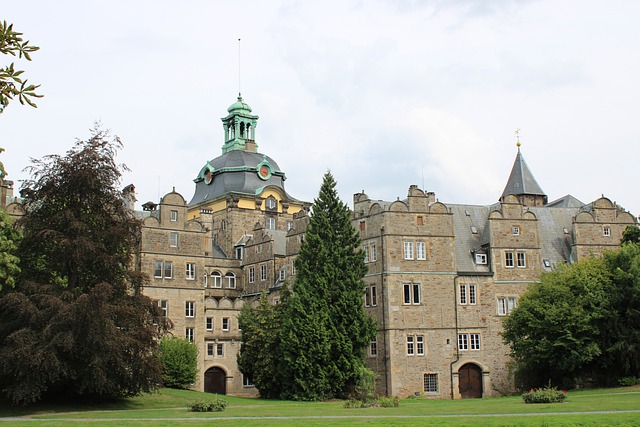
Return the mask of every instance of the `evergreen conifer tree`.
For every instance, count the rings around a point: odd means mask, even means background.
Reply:
[[[375,334],[375,326],[373,320],[365,314],[363,304],[363,278],[366,268],[358,234],[351,225],[349,208],[339,199],[336,190],[336,183],[331,173],[326,173],[318,197],[314,202],[309,224],[296,261],[296,274],[292,295],[284,309],[281,337],[282,358],[280,372],[282,376],[282,397],[300,400],[320,400],[335,397],[345,397],[354,389],[359,374],[364,366],[364,350]]]

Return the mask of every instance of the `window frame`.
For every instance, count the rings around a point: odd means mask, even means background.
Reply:
[[[231,322],[229,317],[224,317],[223,316],[221,325],[222,331],[226,332],[230,331],[230,326]]]
[[[220,357],[224,357],[224,347],[223,343],[217,343],[216,346],[216,352],[215,356]]]
[[[426,260],[426,242],[422,241],[416,241],[416,245],[415,246],[416,250],[415,254],[416,256],[416,260]]]
[[[236,275],[232,272],[227,272],[224,277],[225,287],[227,289],[236,289],[236,284],[237,280],[236,279]]]
[[[195,301],[185,301],[185,317],[190,318],[196,317],[195,316]]]
[[[475,263],[478,265],[487,265],[487,254],[481,253],[476,253],[475,256]]]
[[[255,268],[254,266],[250,266],[249,269],[248,279],[249,283],[254,283],[255,281]]]
[[[512,226],[512,235],[517,236],[521,235],[520,234],[520,227],[518,226]]]
[[[175,248],[179,247],[179,239],[178,232],[170,232],[169,235],[169,247]]]
[[[515,266],[515,259],[514,252],[512,251],[506,251],[504,252],[505,268],[514,268]]]
[[[606,237],[610,237],[611,235],[611,228],[608,226],[604,226],[603,229],[603,236]]]
[[[173,262],[171,261],[163,261],[163,278],[168,279],[172,279],[173,277]]]
[[[214,288],[218,288],[218,289],[222,288],[222,276],[220,272],[216,270],[216,271],[211,272],[210,276],[212,280],[211,287]]]
[[[195,335],[194,328],[192,327],[186,327],[185,330],[185,339],[192,343],[195,342]]]
[[[404,241],[404,249],[403,253],[405,261],[406,260],[413,260],[414,258],[413,245],[414,242],[410,241]]]
[[[425,348],[424,335],[417,335],[415,336],[416,348],[416,355],[419,356],[424,356],[425,354]]]
[[[415,337],[412,335],[408,335],[406,338],[406,346],[407,356],[414,356],[415,354]]]
[[[195,280],[196,276],[196,267],[195,263],[189,262],[187,262],[185,268],[185,279],[188,280]]]
[[[523,251],[517,251],[516,254],[516,264],[518,268],[526,268],[526,253]]]
[[[419,283],[403,283],[403,305],[420,305],[421,297],[421,291]]]
[[[164,317],[168,317],[168,300],[157,300],[157,304],[158,306],[162,311],[162,316]]]
[[[276,228],[276,218],[271,216],[267,216],[265,219],[265,229],[271,230],[275,230]]]
[[[207,356],[211,357],[215,356],[215,343],[211,342],[207,342]]]
[[[260,264],[260,280],[262,281],[266,281],[267,279],[267,268],[266,264]]]
[[[376,245],[375,243],[371,243],[370,245],[370,249],[369,254],[370,262],[375,262],[377,259],[376,249]]]
[[[370,340],[369,351],[369,356],[371,357],[375,357],[378,355],[377,348],[377,338],[371,341]]]
[[[155,260],[154,263],[154,278],[163,278],[164,276],[164,261],[160,260]]]
[[[205,324],[205,329],[208,331],[213,331],[213,327],[214,319],[213,317],[206,317]]]
[[[429,372],[423,374],[423,389],[424,393],[439,393],[438,382],[438,373],[433,373]]]
[[[170,213],[170,222],[177,222],[178,220],[178,211],[176,210],[171,210]]]

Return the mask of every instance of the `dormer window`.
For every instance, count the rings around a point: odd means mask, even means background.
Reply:
[[[483,253],[479,253],[475,254],[475,261],[477,265],[486,265],[487,263],[487,255]]]
[[[275,210],[277,207],[277,202],[274,197],[270,197],[266,199],[266,208],[270,210]]]

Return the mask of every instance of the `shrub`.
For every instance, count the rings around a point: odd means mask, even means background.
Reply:
[[[343,406],[343,408],[347,409],[360,408],[361,408],[363,404],[361,401],[353,399],[348,400],[344,401]]]
[[[399,398],[397,397],[379,397],[376,402],[377,406],[386,408],[395,407],[399,407]]]
[[[209,400],[201,400],[193,402],[189,406],[189,410],[192,412],[220,412],[224,411],[228,403],[226,400],[216,397],[215,399]]]
[[[562,390],[559,390],[555,387],[553,387],[549,386],[541,388],[536,389],[532,389],[526,392],[522,395],[524,402],[528,404],[531,403],[558,403],[563,402],[566,398],[566,391]]]
[[[632,377],[623,377],[618,380],[619,385],[622,386],[631,386],[635,385],[640,384],[640,378]]]

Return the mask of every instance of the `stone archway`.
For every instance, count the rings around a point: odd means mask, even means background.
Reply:
[[[205,372],[204,377],[204,391],[210,393],[222,394],[226,394],[226,373],[223,369],[216,367],[211,367]]]
[[[483,394],[483,378],[482,369],[477,365],[473,363],[467,363],[460,368],[458,372],[459,387],[459,391],[461,398],[482,398]]]

